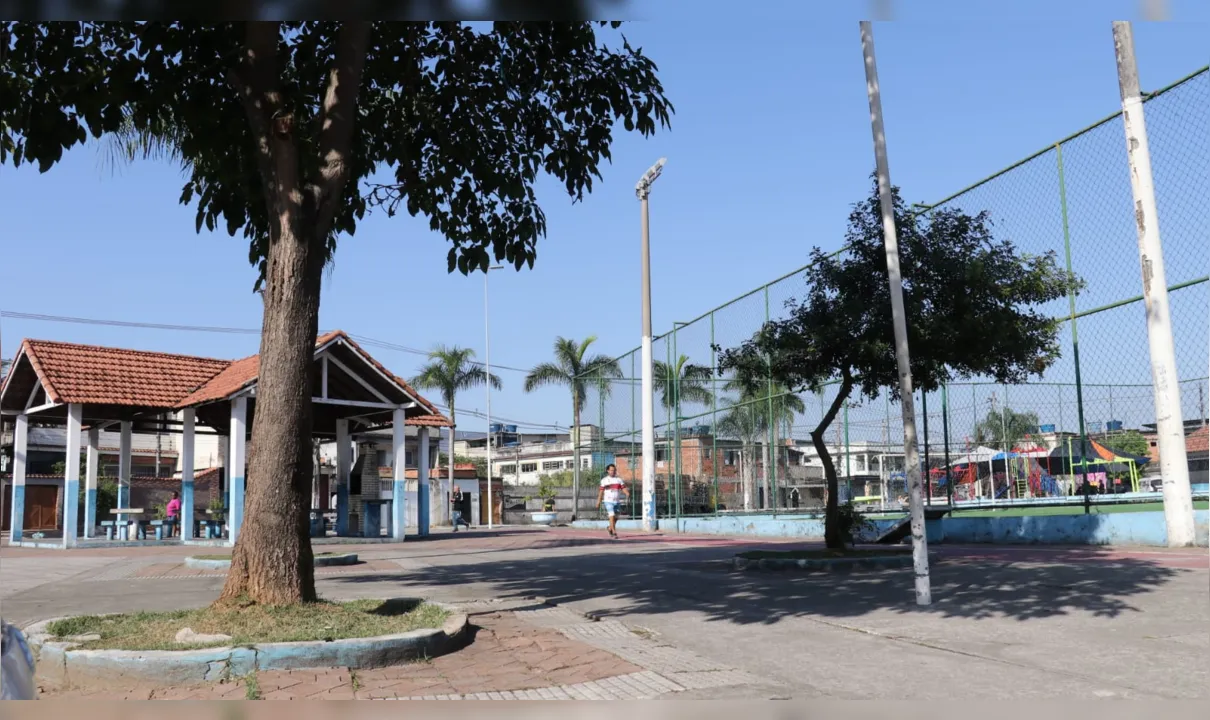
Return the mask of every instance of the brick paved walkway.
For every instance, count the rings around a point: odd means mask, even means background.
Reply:
[[[427,661],[373,670],[339,668],[262,672],[252,678],[197,686],[164,688],[126,687],[42,688],[43,699],[163,699],[167,700],[309,699],[641,699],[699,686],[698,677],[720,667],[659,645],[614,621],[596,623],[560,607],[541,607],[518,612],[503,610],[473,615],[474,641],[464,650]],[[718,676],[725,684],[742,682],[743,678]],[[672,680],[680,670],[685,678],[679,682]],[[644,665],[658,665],[661,674]]]

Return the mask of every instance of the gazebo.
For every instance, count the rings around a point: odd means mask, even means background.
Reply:
[[[194,439],[199,425],[228,438],[223,466],[227,472],[228,542],[235,544],[243,519],[247,442],[255,413],[259,360],[258,355],[234,361],[182,355],[24,339],[0,388],[0,414],[15,421],[10,545],[22,543],[28,431],[31,423],[66,426],[65,472],[62,499],[62,548],[74,547],[78,541],[81,438],[86,430],[84,537],[93,538],[97,533],[98,438],[100,430],[120,427],[118,508],[128,508],[131,471],[131,437],[135,427],[181,434],[181,539],[194,542]],[[416,466],[419,532],[428,533],[429,429],[451,426],[450,421],[405,381],[391,373],[342,331],[334,331],[318,337],[314,351],[313,434],[337,442],[337,535],[349,535],[349,484],[353,453],[349,429],[392,429],[393,446],[390,509],[391,538],[402,541],[405,535],[405,426],[416,426],[419,444]],[[379,528],[363,513],[363,530],[378,532]]]

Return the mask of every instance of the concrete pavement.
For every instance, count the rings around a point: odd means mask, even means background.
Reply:
[[[1207,556],[1205,552],[1037,547],[936,547],[943,558],[933,567],[934,606],[920,609],[913,604],[910,571],[894,570],[831,575],[732,571],[725,561],[739,550],[771,544],[740,539],[626,535],[615,543],[598,532],[530,529],[436,535],[425,541],[356,547],[366,564],[316,573],[320,594],[333,599],[413,595],[492,608],[544,598],[558,609],[555,620],[505,610],[497,622],[525,622],[536,632],[556,631],[586,654],[591,649],[665,679],[681,673],[678,688],[659,697],[903,699],[1014,698],[1205,698],[1210,677],[1204,661],[1210,651]],[[210,603],[221,587],[221,573],[188,575],[177,569],[188,551],[180,547],[68,552],[6,548],[0,551],[0,581],[5,619],[26,622],[61,614],[195,607]],[[630,697],[657,680],[617,681],[616,697],[625,697],[625,682],[634,682]]]

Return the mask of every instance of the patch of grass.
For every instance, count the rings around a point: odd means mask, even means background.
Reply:
[[[738,554],[741,558],[753,560],[766,559],[787,559],[791,560],[806,559],[824,559],[866,557],[882,557],[896,555],[907,554],[911,552],[911,548],[900,548],[889,547],[885,548],[863,548],[836,550],[823,548],[817,549],[782,551],[748,551]]]
[[[261,694],[258,681],[257,674],[254,672],[244,677],[245,693],[245,700],[261,700]]]
[[[82,644],[85,649],[166,650],[275,642],[314,641],[379,636],[440,627],[448,616],[448,612],[432,604],[409,601],[358,600],[344,603],[318,602],[287,606],[212,606],[199,610],[137,613],[101,616],[83,616],[54,621],[48,628],[49,634],[58,638],[92,634],[100,634],[100,639]],[[200,634],[224,634],[232,637],[232,641],[203,644],[178,644],[175,635],[185,626]]]
[[[349,669],[351,690],[355,693],[360,690],[361,686],[359,678],[355,669],[351,668]]]

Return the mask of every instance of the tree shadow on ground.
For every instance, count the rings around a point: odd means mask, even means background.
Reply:
[[[432,566],[399,574],[374,574],[334,578],[335,584],[398,583],[400,587],[452,587],[471,584],[492,585],[497,597],[517,599],[538,596],[558,603],[602,597],[614,597],[613,607],[600,613],[602,617],[691,611],[703,613],[711,620],[747,624],[773,624],[786,617],[805,616],[856,618],[878,611],[980,619],[999,617],[1023,621],[1082,613],[1111,618],[1139,611],[1131,599],[1153,591],[1192,570],[1167,567],[1158,561],[1123,557],[1098,548],[1049,549],[1042,557],[981,556],[959,551],[932,564],[933,605],[921,607],[914,603],[912,568],[823,573],[732,570],[728,561],[733,551],[703,552],[702,548],[649,548],[640,553],[601,552],[522,559],[499,558]]]

